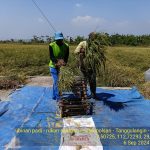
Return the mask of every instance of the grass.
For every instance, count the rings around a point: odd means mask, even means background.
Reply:
[[[8,76],[17,72],[17,73],[27,75],[40,75],[38,74],[44,75],[48,74],[47,63],[48,65],[49,59],[48,46],[46,45],[31,45],[13,44],[0,44],[0,76]]]
[[[107,50],[107,58],[106,71],[105,75],[104,80],[103,80],[106,86],[131,86],[135,85],[138,86],[142,84],[144,84],[144,72],[149,69],[150,65],[150,48],[138,47],[108,47]]]
[[[144,72],[149,69],[150,65],[150,47],[109,47],[108,50],[108,57],[116,60],[119,62],[120,62],[121,65],[137,69],[138,70],[141,72]]]
[[[149,83],[145,83],[144,78],[144,73],[150,66],[150,47],[107,47],[106,54],[107,60],[105,73],[103,70],[101,75],[98,79],[98,86],[121,86],[119,87],[128,86],[137,86],[146,98],[150,98],[149,87]],[[31,44],[30,45],[24,44],[0,44],[0,76],[6,77],[5,81],[9,81],[14,80],[13,76],[16,76],[15,81],[19,81],[23,83],[26,76],[42,75],[49,75],[49,70],[48,66],[49,60],[49,56],[48,45],[42,44],[35,44],[37,45]],[[70,46],[70,55],[68,65],[76,74],[76,69],[77,65],[75,55],[74,57],[73,52],[76,46]],[[1,84],[3,83],[1,78],[0,83]],[[3,79],[4,82],[4,77]]]

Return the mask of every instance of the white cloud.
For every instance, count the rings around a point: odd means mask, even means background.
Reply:
[[[84,25],[88,26],[95,25],[95,26],[104,24],[106,22],[105,19],[96,17],[92,17],[92,16],[87,15],[85,16],[78,16],[72,19],[72,24],[76,26],[86,26]]]
[[[79,3],[76,3],[75,6],[79,8],[79,7],[83,6]]]
[[[102,29],[100,30],[104,29],[104,28],[107,23],[107,21],[103,18],[93,16],[87,15],[83,16],[77,16],[73,18],[72,17],[71,24],[72,25],[70,25],[73,31],[74,31],[78,32],[78,36],[80,32],[80,35],[82,35],[82,34],[86,36],[91,32],[96,31],[98,31],[98,29]]]

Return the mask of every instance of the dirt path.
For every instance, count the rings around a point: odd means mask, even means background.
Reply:
[[[8,99],[9,94],[14,90],[11,89],[9,90],[0,90],[0,100],[3,100],[1,101],[5,100],[9,100],[9,97]]]
[[[25,85],[34,86],[39,86],[48,87],[52,87],[52,77],[48,76],[33,76],[35,77],[31,77],[27,80],[27,84]],[[0,90],[0,100],[9,100],[9,93],[10,95],[13,90],[14,89],[8,89],[10,90]]]
[[[52,87],[52,77],[48,76],[34,76],[36,77],[31,77],[26,81],[28,82],[27,85],[36,86],[50,87]]]

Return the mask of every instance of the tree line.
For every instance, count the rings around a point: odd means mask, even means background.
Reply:
[[[113,34],[111,35],[107,33],[101,33],[97,32],[96,34],[96,38],[102,39],[108,44],[106,45],[115,46],[120,46],[124,45],[131,46],[150,46],[150,36],[149,34],[145,35],[138,35],[126,34],[128,35],[120,34]],[[6,40],[1,40],[0,43],[21,43],[25,44],[40,43],[49,43],[53,41],[55,39],[51,36],[47,36],[49,35],[43,36],[38,36],[34,35],[31,39],[27,40],[20,39],[18,40],[14,39]],[[73,44],[77,44],[82,41],[85,40],[87,40],[87,38],[83,36],[78,36],[74,38],[69,36],[65,37],[65,39],[67,43]]]

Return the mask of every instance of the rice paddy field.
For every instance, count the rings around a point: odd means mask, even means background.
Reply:
[[[150,98],[150,82],[145,82],[144,77],[144,72],[150,68],[150,47],[106,47],[106,55],[107,59],[105,71],[102,71],[102,75],[97,78],[97,85],[100,86],[126,87],[137,86],[141,92],[146,98]],[[25,83],[26,77],[31,76],[41,75],[42,76],[49,75],[49,69],[48,65],[49,61],[49,57],[48,44],[19,44],[15,43],[13,44],[0,44],[0,77],[1,75],[0,82],[0,88],[7,88],[12,87],[8,85],[13,83],[11,82]],[[70,46],[70,55],[68,65],[76,70],[76,60],[73,52],[76,46]]]

